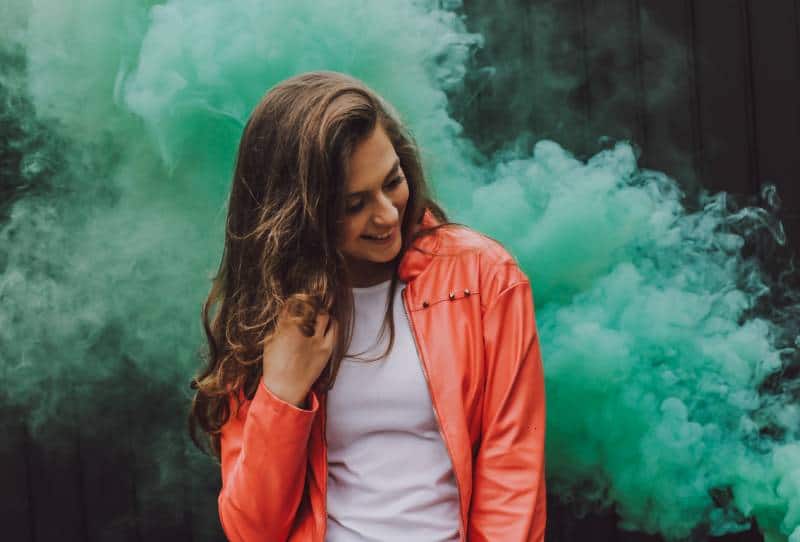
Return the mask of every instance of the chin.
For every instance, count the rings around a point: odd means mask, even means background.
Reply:
[[[381,254],[375,254],[370,256],[367,260],[377,263],[386,263],[390,262],[395,259],[399,252],[399,248],[395,250],[388,250]]]
[[[365,255],[365,260],[375,263],[386,263],[390,262],[396,258],[400,251],[402,246],[400,242],[397,242],[395,246],[382,251],[371,251]]]

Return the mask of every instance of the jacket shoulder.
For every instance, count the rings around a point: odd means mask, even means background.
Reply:
[[[502,292],[520,282],[527,282],[528,278],[519,265],[516,259],[503,244],[487,235],[465,226],[458,225],[441,229],[441,238],[439,244],[440,253],[450,255],[459,259],[461,264],[472,266],[477,273],[478,288],[481,293],[482,305],[487,306]]]
[[[443,252],[456,254],[469,253],[478,253],[486,263],[501,263],[511,261],[515,261],[513,257],[501,243],[485,234],[463,225],[454,225],[445,227],[440,230],[440,242],[439,247]]]

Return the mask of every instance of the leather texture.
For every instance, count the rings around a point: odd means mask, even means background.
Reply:
[[[406,284],[402,293],[442,436],[453,464],[460,500],[461,541],[473,542],[515,542],[544,540],[546,513],[545,468],[545,400],[543,371],[530,282],[511,255],[498,243],[465,227],[446,227],[421,240],[405,253],[397,272]],[[327,459],[325,439],[325,394],[312,388],[308,400],[309,409],[301,409],[274,396],[265,385],[260,385],[253,399],[244,403],[222,428],[221,447],[222,488],[218,500],[220,518],[227,537],[234,542],[270,541],[325,542]],[[437,223],[430,211],[424,212],[421,227],[427,228]]]

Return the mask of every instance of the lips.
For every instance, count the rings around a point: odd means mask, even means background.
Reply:
[[[395,229],[393,229],[388,232],[381,235],[362,235],[362,237],[369,240],[378,241],[385,241],[392,237],[393,233],[394,233]]]
[[[373,236],[367,235],[364,237],[371,239],[380,240],[384,240],[388,238],[390,234],[384,234],[386,235],[378,236]]]

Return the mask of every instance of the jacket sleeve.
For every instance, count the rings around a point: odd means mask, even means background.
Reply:
[[[304,410],[277,397],[261,381],[253,398],[249,403],[243,403],[237,415],[233,413],[222,429],[220,445],[221,450],[222,487],[218,500],[219,515],[225,535],[233,542],[272,541],[285,541],[288,537],[304,491],[308,454],[308,444],[313,420],[320,406],[314,390],[309,392],[310,410]]]
[[[483,426],[482,439],[474,464],[473,477],[473,492],[468,524],[468,541],[540,542],[544,540],[546,515],[545,466],[545,401],[543,372],[530,283],[524,277],[502,291],[486,309],[483,325],[485,356],[487,368],[482,419]]]

